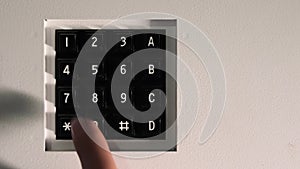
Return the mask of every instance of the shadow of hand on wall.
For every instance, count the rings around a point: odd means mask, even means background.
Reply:
[[[32,118],[43,111],[42,108],[43,104],[41,99],[38,99],[28,94],[18,91],[6,88],[0,88],[0,122],[3,121],[9,122],[9,120],[16,120],[18,123],[24,121],[25,119]]]
[[[1,131],[6,130],[9,128],[14,124],[19,124],[13,128],[20,127],[28,123],[28,121],[32,121],[32,118],[37,119],[39,114],[42,115],[43,110],[43,106],[42,99],[39,99],[23,92],[14,90],[7,88],[0,88],[0,133],[6,133]],[[6,162],[5,162],[0,159],[0,169],[13,169],[16,167],[8,166],[10,165]],[[12,161],[15,159],[11,159]],[[4,153],[5,155],[5,152],[1,152]]]
[[[0,169],[16,169],[16,168],[4,163],[4,162],[0,160]]]

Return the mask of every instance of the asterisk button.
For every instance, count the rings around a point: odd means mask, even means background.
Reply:
[[[62,126],[64,129],[64,131],[70,131],[71,129],[71,123],[69,122],[64,122],[64,125]]]

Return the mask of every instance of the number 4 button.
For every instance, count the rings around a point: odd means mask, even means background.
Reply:
[[[58,68],[56,72],[57,74],[57,78],[63,80],[72,80],[73,73],[74,67],[74,62],[72,61],[58,61]]]

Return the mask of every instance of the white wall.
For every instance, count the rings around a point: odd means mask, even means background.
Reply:
[[[211,169],[224,168],[228,169],[253,168],[259,169],[269,168],[275,169],[286,168],[293,169],[300,168],[300,104],[296,104],[300,99],[300,0],[233,0],[225,2],[220,0],[186,1],[175,0],[161,1],[153,0],[144,2],[131,0],[102,2],[96,0],[85,2],[72,0],[60,1],[8,1],[0,0],[0,164],[0,168],[80,168],[78,158],[74,152],[64,153],[44,153],[43,148],[43,68],[43,18],[86,19],[106,19],[114,18],[135,12],[158,11],[170,13],[186,18],[195,24],[208,35],[220,54],[225,70],[227,82],[227,96],[225,112],[221,123],[216,133],[204,146],[196,144],[200,128],[203,124],[206,113],[202,114],[188,137],[179,146],[178,152],[141,160],[125,160],[116,158],[121,168],[153,168],[158,169],[163,168],[174,169],[187,168],[196,169],[207,168]],[[202,94],[204,98],[208,96],[208,91]]]

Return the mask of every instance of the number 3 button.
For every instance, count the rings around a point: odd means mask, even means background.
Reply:
[[[132,33],[130,32],[114,32],[113,35],[113,42],[112,46],[118,45],[116,47],[114,52],[116,53],[127,54],[131,53],[133,49],[132,40]]]

